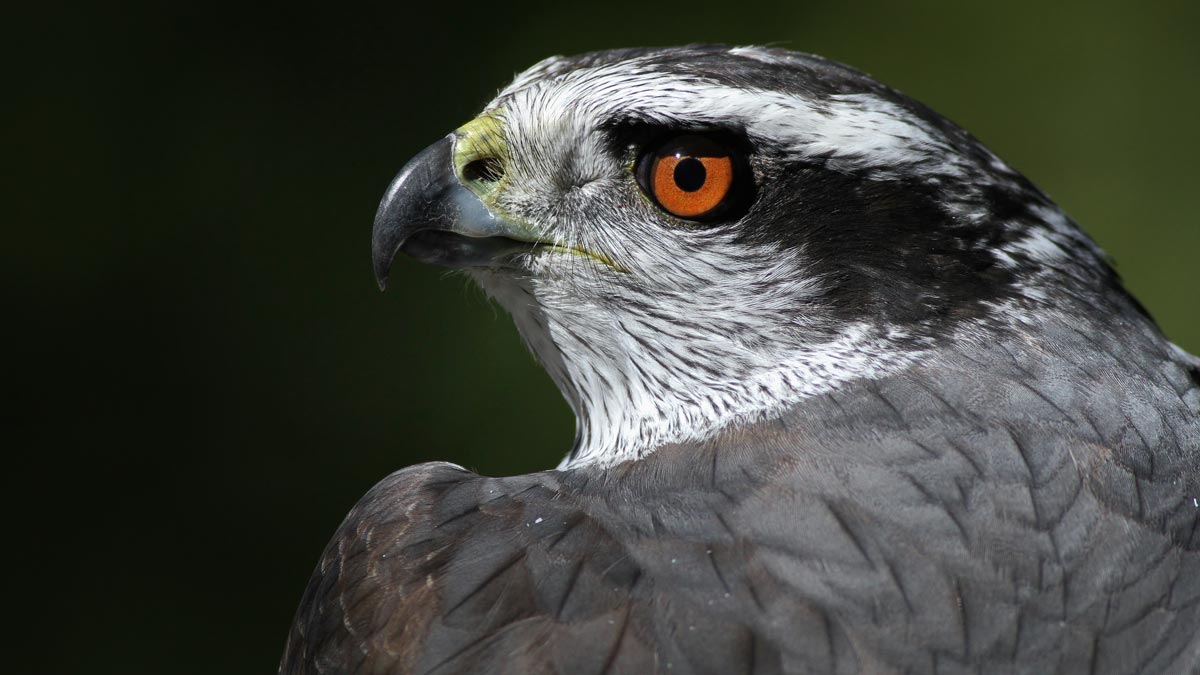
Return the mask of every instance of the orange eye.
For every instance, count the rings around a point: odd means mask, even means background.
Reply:
[[[708,137],[695,135],[676,137],[645,156],[639,169],[642,184],[651,197],[667,212],[680,218],[701,220],[710,218],[723,212],[733,194],[738,166],[730,150]]]

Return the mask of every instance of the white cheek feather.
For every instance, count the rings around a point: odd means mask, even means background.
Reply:
[[[534,273],[526,278],[483,271],[473,276],[511,315],[524,339],[563,392],[577,417],[576,444],[560,467],[605,466],[640,458],[667,443],[701,440],[731,424],[768,418],[805,398],[828,392],[850,379],[878,377],[912,364],[925,353],[900,331],[862,323],[843,326],[834,336],[806,342],[805,317],[781,318],[796,299],[815,293],[815,283],[796,273],[796,263],[776,253],[759,258],[767,263],[722,270],[722,290],[704,294],[703,299],[666,295],[658,298],[653,312],[638,311],[636,298],[599,305],[588,300],[601,282],[594,276],[554,277],[546,268],[571,264],[560,256],[547,255],[534,262]],[[692,270],[734,259],[713,251],[688,261]],[[768,284],[774,292],[764,293],[758,281],[786,274],[788,280]],[[620,293],[620,287],[605,286],[606,294]],[[907,338],[907,347],[896,346]]]

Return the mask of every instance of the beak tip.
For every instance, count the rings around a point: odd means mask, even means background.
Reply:
[[[464,218],[460,202],[464,200],[462,193],[470,196],[464,201],[480,210],[485,209],[476,196],[461,185],[453,169],[453,133],[428,147],[410,160],[392,180],[378,206],[372,226],[371,249],[374,276],[381,291],[387,291],[391,267],[410,236],[424,229],[447,230],[454,231],[454,223]],[[472,212],[465,217],[489,224],[492,217],[486,211],[482,215]]]
[[[381,226],[379,217],[377,218],[373,234],[372,247],[372,265],[374,278],[381,291],[387,291],[390,272],[400,248],[400,242],[391,240],[387,235],[390,230],[385,226]]]
[[[390,274],[390,270],[392,263],[392,259],[388,258],[385,263],[383,258],[376,257],[374,268],[374,274],[375,280],[381,292],[387,290]]]

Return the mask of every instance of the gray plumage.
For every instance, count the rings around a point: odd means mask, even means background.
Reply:
[[[505,478],[482,477],[447,463],[424,464],[397,471],[366,494],[333,537],[301,601],[281,665],[282,673],[935,673],[1200,673],[1200,363],[1169,343],[1080,235],[1075,250],[1051,262],[1031,255],[1004,284],[1033,292],[947,300],[937,319],[877,316],[900,325],[929,327],[918,346],[888,342],[888,348],[919,353],[914,359],[840,380],[829,389],[743,416],[700,437],[669,440],[628,461],[566,463],[558,470]],[[628,61],[641,51],[582,56],[575,67]],[[1050,202],[1014,173],[1014,193],[1041,208]],[[869,313],[872,300],[832,293],[828,302],[849,302]],[[721,48],[697,48],[701,56],[728,59]],[[766,50],[779,60],[804,57]]]

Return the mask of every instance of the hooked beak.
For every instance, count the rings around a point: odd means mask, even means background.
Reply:
[[[401,251],[424,262],[456,268],[499,268],[512,254],[527,253],[539,244],[539,239],[525,227],[490,211],[479,197],[464,185],[456,174],[453,158],[455,136],[451,134],[430,146],[411,159],[392,181],[381,202],[374,220],[372,246],[374,272],[381,289],[385,289],[394,257]]]

